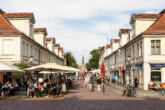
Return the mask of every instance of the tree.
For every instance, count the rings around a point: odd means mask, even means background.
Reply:
[[[27,75],[27,71],[23,72],[12,72],[13,79],[14,77],[20,87],[22,84],[21,80],[26,73]],[[24,63],[15,63],[14,66],[20,67],[18,68],[22,70],[28,68],[28,65]]]
[[[89,72],[91,69],[91,68],[96,69],[99,67],[99,54],[101,50],[102,47],[98,47],[98,49],[94,49],[91,51],[90,52],[91,57],[88,62],[87,64],[86,62],[86,67]]]
[[[77,62],[76,61],[74,57],[71,52],[66,52],[65,55],[67,58],[67,66],[71,67],[78,68]]]

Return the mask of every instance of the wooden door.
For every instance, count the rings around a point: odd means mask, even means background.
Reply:
[[[125,72],[122,72],[123,76],[122,74],[123,78],[123,83],[125,83]]]

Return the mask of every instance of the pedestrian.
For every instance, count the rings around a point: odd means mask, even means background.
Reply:
[[[89,91],[92,91],[92,85],[93,81],[92,80],[92,76],[89,81]]]
[[[135,86],[136,89],[138,85],[138,80],[136,75],[134,82]]]
[[[27,80],[27,76],[26,74],[23,78],[24,88],[25,90],[26,88]]]
[[[38,80],[41,85],[43,85],[43,80],[41,76],[39,79],[40,80]]]
[[[117,74],[115,77],[115,82],[117,85],[118,78]]]
[[[101,78],[99,76],[97,80],[98,92],[102,91],[101,90]]]
[[[112,81],[113,84],[115,82],[115,78],[113,74],[111,77]]]
[[[32,80],[33,84],[36,82],[36,78],[33,76]]]

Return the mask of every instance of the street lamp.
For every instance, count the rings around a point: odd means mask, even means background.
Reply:
[[[129,63],[129,87],[130,85],[130,67],[131,69],[130,65],[131,57],[130,55],[127,56],[127,60]]]
[[[34,59],[32,55],[31,57],[30,55],[29,60],[31,63],[31,67],[32,65],[32,63]]]

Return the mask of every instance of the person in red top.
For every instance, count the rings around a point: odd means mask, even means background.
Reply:
[[[37,87],[39,90],[40,92],[41,89],[41,85],[39,83]]]

